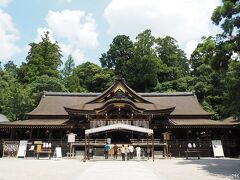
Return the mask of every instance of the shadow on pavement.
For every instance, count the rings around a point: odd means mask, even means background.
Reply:
[[[228,158],[224,159],[225,158],[217,159],[209,159],[206,158],[198,160],[197,159],[193,159],[185,160],[181,162],[178,162],[178,164],[193,164],[200,165],[199,167],[203,170],[208,171],[210,174],[215,175],[223,175],[229,177],[234,177],[231,179],[240,179],[240,159],[232,159]]]

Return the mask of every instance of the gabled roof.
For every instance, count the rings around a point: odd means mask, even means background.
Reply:
[[[70,107],[65,107],[65,110],[71,114],[72,113],[77,113],[85,115],[86,114],[94,114],[103,113],[109,109],[114,108],[118,108],[122,109],[127,108],[131,110],[133,112],[141,114],[150,114],[154,113],[163,114],[169,114],[176,108],[172,106],[163,106],[158,104],[148,103],[135,103],[127,99],[111,99],[107,101],[99,103],[87,103],[80,107],[78,105]]]
[[[77,106],[67,107],[66,105],[65,110],[70,114],[80,114],[78,115],[85,114],[95,114],[104,113],[108,111],[106,110],[114,109],[127,109],[132,110],[132,112],[144,114],[151,114],[151,113],[164,115],[162,114],[169,114],[173,111],[175,107],[173,106],[167,106],[156,104],[144,98],[129,87],[125,84],[124,80],[120,78],[121,79],[117,79],[115,83],[109,88],[101,94],[83,105],[84,106]]]
[[[126,84],[122,78],[120,78],[116,80],[116,82],[101,94],[97,97],[88,102],[89,103],[97,103],[106,102],[109,98],[113,98],[119,91],[119,95],[120,93],[124,93],[125,94],[121,97],[118,98],[125,98],[130,99],[134,102],[143,103],[151,103],[139,95],[133,90],[128,86]]]
[[[72,109],[78,108],[86,110],[87,109],[95,107],[96,108],[101,106],[105,103],[87,103],[94,99],[102,93],[79,93],[57,92],[45,92],[41,99],[41,100],[37,107],[31,112],[27,114],[33,118],[33,116],[68,116],[68,114],[64,108],[65,107],[74,108]],[[144,108],[150,108],[154,106],[158,108],[163,107],[176,107],[170,115],[182,115],[191,116],[195,115],[204,116],[210,116],[211,114],[205,111],[200,105],[194,93],[188,92],[180,92],[176,93],[136,93],[141,96],[148,101],[152,102],[154,104],[146,103],[134,103],[138,106],[140,105]]]

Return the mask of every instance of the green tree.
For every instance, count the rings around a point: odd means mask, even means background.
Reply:
[[[17,67],[14,63],[13,61],[8,61],[4,66],[4,70],[5,70],[11,73],[15,76],[17,76]]]
[[[2,113],[6,115],[12,121],[26,118],[25,113],[33,109],[34,104],[34,100],[32,98],[30,93],[30,89],[20,84],[17,80],[14,74],[7,68],[8,70],[1,71],[0,74],[0,113]]]
[[[66,78],[68,78],[72,75],[73,71],[74,67],[75,69],[75,65],[73,57],[70,55],[69,54],[67,61],[65,62],[63,70],[61,71],[63,79]]]
[[[22,64],[19,70],[19,76],[21,81],[25,83],[30,83],[34,81],[37,77],[44,75],[46,75],[50,77],[54,77],[59,78],[60,74],[58,69],[61,64],[62,64],[61,57],[62,57],[60,48],[57,42],[53,43],[50,41],[49,36],[49,32],[45,32],[43,36],[42,37],[42,41],[38,43],[30,43],[30,49],[28,53],[28,55],[26,59],[27,62]]]
[[[126,79],[127,83],[135,90],[141,92],[148,92],[152,90],[156,85],[158,81],[158,73],[162,63],[160,59],[157,55],[154,48],[155,40],[154,36],[151,35],[151,31],[149,30],[145,30],[144,32],[139,34],[136,38],[137,41],[133,44],[132,53],[133,51],[133,57],[124,64],[124,67],[123,74]]]
[[[194,91],[194,87],[196,80],[197,79],[191,76],[187,76],[180,78],[176,80],[167,81],[160,83],[159,81],[154,89],[154,91],[161,92],[181,92]]]
[[[116,75],[123,75],[123,71],[124,65],[128,60],[132,58],[133,54],[132,53],[133,43],[128,36],[123,35],[119,35],[115,37],[110,45],[110,46],[109,50],[105,53],[103,53],[101,58],[100,59],[101,64],[104,68],[106,67],[113,70],[115,74]]]
[[[74,69],[73,76],[77,77],[79,79],[78,80],[79,87],[82,87],[81,91],[97,92],[101,92],[108,88],[111,83],[112,83],[114,79],[114,75],[111,69],[104,69],[93,63],[87,62],[78,66]]]
[[[238,93],[238,85],[240,77],[239,78],[239,73],[240,45],[240,5],[239,0],[222,0],[223,4],[217,7],[214,11],[211,18],[214,24],[218,25],[223,29],[223,33],[218,36],[218,40],[217,49],[214,61],[212,61],[212,67],[221,73],[222,80],[224,82],[226,89],[224,89],[224,103],[220,106],[222,106],[222,112],[226,112],[226,110],[232,115],[240,117],[240,111],[239,107],[240,101]]]
[[[226,79],[226,87],[224,99],[224,104],[227,104],[224,106],[222,106],[226,112],[238,118],[240,117],[240,90],[239,92],[240,86],[240,62],[235,60],[233,62],[232,60],[229,66],[229,71],[227,72]]]
[[[192,71],[191,72],[195,82],[192,87],[204,109],[210,111],[214,114],[214,118],[218,119],[225,115],[222,111],[221,106],[223,102],[223,93],[225,85],[224,80],[225,77],[224,72],[226,71],[219,71],[212,67],[212,65],[216,58],[216,53],[219,49],[218,50],[218,45],[216,41],[213,37],[203,37],[201,43],[199,43],[197,47],[192,54],[190,59]]]
[[[161,60],[164,63],[165,67],[159,74],[159,81],[162,82],[174,80],[181,78],[189,74],[189,66],[187,58],[183,50],[181,50],[177,44],[177,41],[173,38],[169,36],[167,36],[163,38],[157,38],[155,42],[156,42],[156,46],[155,48],[158,56]]]
[[[65,62],[63,70],[61,72],[62,77],[64,85],[68,90],[68,91],[73,92],[84,91],[84,90],[80,85],[78,82],[78,80],[77,76],[73,74],[74,68],[75,70],[75,65],[73,57],[70,55],[69,54],[67,61]]]
[[[37,79],[30,84],[29,85],[30,90],[31,88],[31,93],[36,105],[39,101],[44,91],[61,92],[66,92],[67,90],[65,86],[63,85],[63,81],[61,79],[54,77],[50,77],[46,75],[42,75],[42,76],[35,78]]]
[[[15,85],[10,86],[10,90],[8,96],[6,97],[5,106],[3,109],[3,113],[7,115],[12,121],[25,119],[26,117],[25,113],[31,111],[34,106],[34,101],[31,96],[30,89],[29,89],[18,83],[13,84]]]
[[[221,25],[220,26],[223,30],[224,31],[223,34],[226,38],[226,36],[239,36],[240,20],[240,15],[239,17],[240,9],[240,5],[239,0],[222,0],[223,2],[224,3],[220,6],[216,7],[213,13],[211,18],[213,22],[217,25]],[[231,37],[233,38],[235,37]]]

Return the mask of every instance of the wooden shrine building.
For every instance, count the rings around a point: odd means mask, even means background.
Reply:
[[[44,140],[61,143],[61,145],[67,144],[67,134],[72,133],[76,133],[76,143],[78,143],[78,148],[83,148],[85,136],[85,130],[108,126],[116,124],[121,124],[153,130],[154,145],[156,151],[161,149],[161,143],[167,142],[171,156],[183,156],[189,142],[194,142],[202,152],[202,156],[213,156],[211,144],[211,140],[221,140],[223,145],[225,156],[238,156],[240,153],[240,132],[239,128],[240,122],[231,118],[220,121],[211,120],[211,114],[203,109],[199,103],[195,94],[191,92],[161,93],[137,93],[125,84],[124,79],[117,79],[114,84],[102,93],[76,93],[54,92],[44,92],[40,102],[36,108],[31,112],[27,113],[28,119],[26,120],[11,122],[0,122],[0,138],[4,140],[19,140],[23,139],[32,140]],[[93,134],[90,140],[92,146],[95,141],[96,146],[103,146],[107,139],[111,139],[111,143],[121,143],[146,146],[146,135],[132,131],[127,131],[120,129],[108,129],[104,132]],[[164,133],[168,133],[170,137],[164,138]]]

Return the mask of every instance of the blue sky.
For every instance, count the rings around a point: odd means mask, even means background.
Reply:
[[[73,55],[76,64],[89,61],[99,64],[99,59],[102,53],[106,52],[113,37],[119,34],[129,35],[134,40],[137,34],[147,29],[151,29],[153,34],[157,37],[162,37],[169,35],[173,37],[178,41],[181,48],[189,55],[194,49],[202,36],[214,35],[220,30],[211,24],[210,19],[213,9],[220,4],[219,0],[145,0],[50,0],[0,0],[0,60],[4,64],[9,60],[13,60],[18,65],[24,62],[29,48],[28,44],[32,42],[39,42],[41,34],[46,30],[50,31],[52,40],[57,41],[62,49],[63,57],[64,62],[69,54]]]

